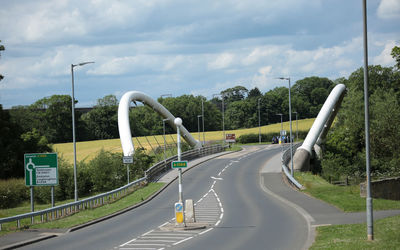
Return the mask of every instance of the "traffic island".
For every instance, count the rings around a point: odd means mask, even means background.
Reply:
[[[198,230],[205,229],[211,225],[207,223],[193,222],[185,222],[186,226],[179,226],[175,225],[175,222],[169,222],[169,223],[161,227],[160,226],[160,230],[165,231],[181,231]]]

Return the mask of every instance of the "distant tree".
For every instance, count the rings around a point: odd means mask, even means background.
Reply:
[[[327,78],[323,78],[314,76],[312,77],[307,77],[301,80],[299,80],[294,84],[292,88],[292,92],[293,96],[297,96],[297,98],[301,99],[304,104],[309,107],[309,112],[301,114],[306,117],[316,117],[323,104],[331,91],[335,85],[335,83]],[[307,105],[308,102],[311,105]]]
[[[30,106],[31,109],[36,110],[37,117],[36,118],[37,122],[39,123],[37,127],[41,134],[45,135],[49,142],[54,143],[66,142],[72,140],[72,118],[71,97],[68,95],[53,95],[53,96],[40,99]]]
[[[248,89],[242,86],[236,86],[236,87],[225,89],[227,90],[221,91],[221,95],[223,95],[228,104],[233,102],[242,100],[246,98],[248,93]]]
[[[396,61],[395,67],[396,66],[399,71],[400,69],[400,47],[396,46],[392,49],[391,56],[392,54],[392,56]]]
[[[97,104],[91,111],[87,113],[82,115],[82,121],[86,124],[88,132],[91,133],[93,138],[98,139],[107,139],[118,138],[119,134],[118,133],[118,103],[117,99],[115,95],[109,95],[97,100]]]
[[[251,89],[248,94],[248,98],[257,98],[262,96],[262,94],[260,90],[256,87],[252,89]]]

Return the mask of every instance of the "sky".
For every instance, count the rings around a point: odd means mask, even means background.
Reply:
[[[42,98],[54,95],[71,95],[71,64],[92,61],[96,63],[74,68],[75,97],[78,101],[77,107],[88,107],[96,105],[98,99],[111,94],[116,95],[118,99],[127,91],[140,91],[156,99],[162,95],[180,96],[186,94],[201,95],[209,98],[225,89],[240,85],[250,89],[257,87],[264,93],[276,87],[287,86],[289,82],[275,79],[279,77],[290,77],[292,85],[298,80],[311,76],[327,77],[332,80],[342,77],[347,77],[354,71],[363,66],[363,25],[361,0],[211,0],[194,1],[180,0],[21,0],[16,1],[2,0],[0,12],[0,39],[6,50],[0,54],[0,73],[5,77],[0,83],[0,103],[5,108],[21,105],[29,105]],[[400,0],[368,0],[368,42],[369,64],[379,64],[383,66],[394,66],[394,61],[390,54],[394,46],[400,46]]]

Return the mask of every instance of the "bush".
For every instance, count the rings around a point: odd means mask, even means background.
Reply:
[[[127,181],[126,171],[126,167],[122,162],[122,154],[101,150],[96,157],[88,163],[80,162],[77,165],[77,175],[78,195],[79,197],[91,195],[94,192],[105,192],[125,185]],[[29,187],[25,186],[24,179],[0,180],[0,208],[10,208],[18,206],[25,201],[29,201],[30,197],[30,192]],[[74,198],[74,182],[73,165],[67,162],[60,156],[58,158],[58,165],[59,185],[55,186],[55,190],[54,197],[56,201],[60,201]],[[130,165],[130,180],[134,180],[144,176],[144,171],[148,169],[154,161],[155,157],[147,155],[144,149],[136,149],[134,156],[134,164]],[[51,186],[34,187],[34,196],[35,202],[46,204],[51,202]]]
[[[30,196],[29,187],[25,186],[24,179],[20,178],[22,179],[15,179],[1,180],[0,183],[0,208],[11,208],[15,207],[19,205],[24,201],[29,199]]]

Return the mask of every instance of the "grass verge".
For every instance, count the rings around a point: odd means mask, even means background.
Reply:
[[[354,250],[361,249],[400,249],[400,215],[374,221],[374,241],[368,241],[367,239],[366,224],[340,225],[318,227],[316,240],[310,249],[350,249]]]
[[[354,250],[359,249],[400,249],[400,216],[396,216],[374,221],[374,231],[375,241],[367,241],[367,228],[366,223],[362,224],[340,225],[318,227],[316,240],[310,249],[350,249]],[[303,191],[314,197],[329,203],[337,207],[345,212],[357,212],[366,210],[366,199],[361,197],[359,193],[359,186],[337,186],[329,183],[319,176],[310,173],[296,172],[294,177],[307,188]],[[387,200],[381,199],[374,199],[373,204],[374,210],[400,209],[400,201]]]
[[[135,191],[132,193],[112,203],[93,209],[84,210],[80,212],[70,216],[60,219],[45,223],[35,224],[28,228],[47,228],[51,229],[64,228],[68,228],[88,222],[94,220],[121,210],[128,207],[136,204],[146,199],[160,189],[166,184],[163,183],[149,183],[148,185]],[[0,236],[8,233],[18,231],[18,229],[14,227],[16,223],[12,223],[14,226],[7,225],[11,223],[7,223],[3,225],[3,229],[0,232]]]
[[[309,173],[299,172],[295,172],[295,178],[306,188],[303,192],[307,193],[316,198],[322,200],[335,206],[341,210],[345,212],[355,212],[366,211],[366,199],[360,196],[360,191],[358,185],[352,186],[339,186],[333,185],[329,183],[319,176]],[[373,206],[374,210],[383,210],[400,209],[400,201],[389,200],[381,199],[373,199]]]

